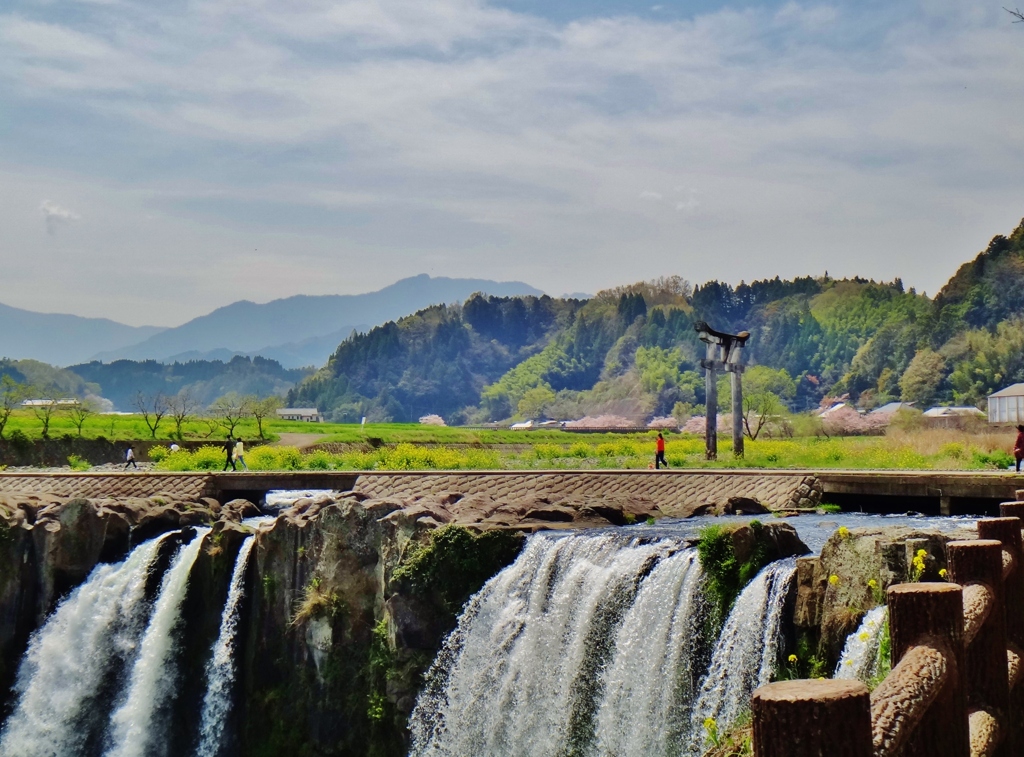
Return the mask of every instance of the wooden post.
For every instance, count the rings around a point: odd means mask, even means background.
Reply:
[[[1010,555],[1013,567],[1008,575],[1004,566],[1004,579],[1006,626],[1009,650],[1008,655],[1017,658],[1018,679],[1021,674],[1020,667],[1024,661],[1019,659],[1024,649],[1024,563],[1024,548],[1022,544],[1021,521],[1019,517],[1006,517],[1004,504],[1018,504],[1024,509],[1024,503],[1004,503],[1000,508],[1005,517],[984,519],[978,522],[979,539],[995,539],[1002,543],[1004,552]],[[1019,749],[1024,746],[1024,686],[1020,680],[1015,682],[1010,674],[1010,723],[1013,743]],[[1012,668],[1008,662],[1008,671]]]
[[[962,590],[960,586],[943,583],[907,583],[889,587],[887,594],[893,667],[919,643],[928,642],[939,648],[949,657],[945,681],[923,716],[902,741],[903,753],[936,757],[963,757],[970,754],[968,719],[962,675],[964,668],[963,631],[964,627]],[[879,745],[891,728],[903,726],[900,715],[902,701],[895,702],[895,708],[888,708],[881,695],[886,686],[884,681],[872,697],[873,724],[876,753],[881,753]],[[895,713],[888,722],[878,713]]]
[[[732,414],[732,437],[734,457],[744,457],[743,402],[742,379],[742,365],[735,364],[730,366]],[[740,350],[739,346],[733,349]]]
[[[858,681],[836,680],[794,680],[769,684],[754,691],[751,700],[754,757],[872,757],[870,701],[868,689]]]
[[[715,368],[716,363],[719,359],[720,348],[718,344],[708,342],[706,351],[707,359],[705,363],[706,381],[706,460],[717,460],[717,417],[718,413],[717,392],[717,374]]]
[[[985,709],[995,716],[1005,733],[996,751],[986,752],[994,757],[1008,757],[1012,752],[1009,730],[1009,691],[1007,661],[1007,640],[1003,574],[1002,543],[994,540],[979,539],[971,541],[950,542],[946,544],[950,579],[964,586],[965,626],[968,637],[983,616],[979,627],[968,641],[966,652],[966,690],[968,707],[972,709]],[[983,595],[989,607],[986,614],[981,603],[968,602],[968,592],[979,585],[986,589]]]

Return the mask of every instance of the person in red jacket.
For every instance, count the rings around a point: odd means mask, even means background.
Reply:
[[[1017,427],[1018,433],[1014,445],[1013,453],[1016,461],[1016,472],[1020,474],[1021,462],[1024,457],[1024,425],[1018,425]]]
[[[668,468],[667,462],[665,456],[665,441],[661,432],[659,432],[657,436],[656,447],[656,454],[655,465],[657,469],[660,469],[661,465],[663,465]]]

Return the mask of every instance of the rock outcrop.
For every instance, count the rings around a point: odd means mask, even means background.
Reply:
[[[939,571],[945,568],[945,545],[948,541],[977,538],[972,531],[943,532],[902,527],[870,527],[837,530],[826,543],[819,557],[800,558],[797,564],[797,597],[794,612],[794,624],[797,629],[818,639],[818,655],[829,671],[833,670],[839,659],[846,637],[856,630],[867,611],[884,602],[885,591],[890,585],[914,580],[935,581],[942,580]],[[925,554],[923,571],[916,570],[913,565],[914,557],[921,549]]]

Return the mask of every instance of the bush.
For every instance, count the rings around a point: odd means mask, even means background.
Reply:
[[[569,456],[585,459],[593,456],[594,452],[593,448],[589,444],[578,442],[571,445],[568,452]]]
[[[84,471],[89,470],[92,466],[88,461],[75,454],[71,454],[68,458],[68,463],[72,470],[79,471]]]
[[[161,445],[156,445],[151,447],[148,453],[148,457],[152,462],[157,463],[161,462],[170,454],[170,450],[166,447]]]
[[[305,467],[310,470],[330,470],[333,466],[333,457],[327,452],[322,450],[318,450],[306,456],[305,463]]]

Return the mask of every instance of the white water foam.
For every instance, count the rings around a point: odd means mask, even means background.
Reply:
[[[597,714],[596,749],[598,754],[631,757],[678,754],[688,732],[695,674],[692,663],[699,634],[697,626],[702,570],[695,550],[688,550],[662,560],[644,581],[636,601],[627,614],[617,635],[613,662],[604,675],[605,695]]]
[[[161,543],[170,533],[139,545],[122,564],[96,566],[85,582],[64,599],[41,628],[34,633],[20,668],[15,689],[18,695],[17,705],[0,735],[0,753],[8,757],[73,757],[81,753],[91,732],[82,720],[87,720],[106,673],[115,659],[130,654],[137,643],[147,604],[144,597],[146,582]]]
[[[111,717],[111,745],[105,757],[156,757],[162,753],[166,745],[157,733],[164,724],[154,723],[154,715],[172,693],[177,682],[172,660],[174,648],[174,631],[180,620],[180,608],[186,594],[189,575],[209,528],[196,528],[196,535],[190,543],[181,547],[164,576],[151,618],[142,640],[138,656],[134,662],[125,700]]]
[[[532,537],[516,562],[491,579],[467,605],[456,630],[446,639],[410,720],[413,756],[551,757],[580,750],[593,735],[593,716],[602,691],[601,670],[607,665],[618,625],[635,598],[637,584],[658,559],[677,549],[677,542],[629,543],[608,535],[556,537],[541,535]]]
[[[858,630],[847,638],[834,677],[838,679],[854,679],[867,682],[878,673],[880,645],[887,618],[887,607],[883,605],[875,608],[866,613]]]
[[[226,721],[231,707],[231,697],[237,666],[234,654],[240,601],[244,594],[244,579],[250,553],[255,541],[251,535],[243,542],[236,559],[228,595],[222,614],[219,633],[207,666],[207,688],[203,704],[199,744],[197,750],[198,757],[216,757],[221,751]]]
[[[703,722],[708,718],[714,719],[720,731],[726,729],[749,707],[750,696],[756,688],[769,683],[775,670],[779,648],[782,615],[795,571],[795,560],[791,558],[768,564],[742,591],[721,632],[693,714],[692,749],[699,756],[704,739]]]

